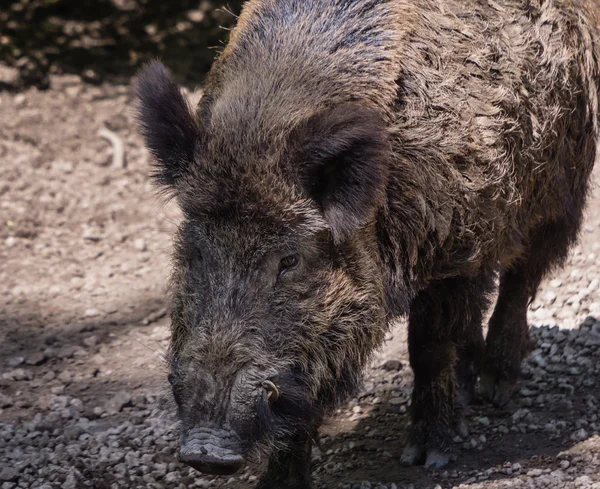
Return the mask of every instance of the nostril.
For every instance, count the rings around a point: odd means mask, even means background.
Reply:
[[[233,475],[241,469],[244,463],[243,457],[236,455],[232,455],[225,457],[217,457],[198,452],[190,453],[182,452],[179,457],[180,461],[203,473],[214,475]]]

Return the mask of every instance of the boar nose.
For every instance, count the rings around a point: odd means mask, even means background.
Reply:
[[[215,475],[231,475],[239,471],[244,464],[244,460],[240,453],[239,443],[236,436],[224,430],[216,430],[201,428],[194,428],[188,432],[183,441],[180,451],[179,460],[184,463],[203,473]]]
[[[187,453],[180,456],[180,461],[190,466],[196,470],[203,473],[213,475],[232,475],[238,472],[243,467],[243,458],[240,456],[234,456],[227,458],[220,458],[199,453]]]

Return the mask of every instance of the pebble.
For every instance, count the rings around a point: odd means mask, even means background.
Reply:
[[[72,380],[72,375],[70,371],[66,370],[64,370],[57,376],[58,380],[65,384],[70,384]]]
[[[0,408],[7,408],[12,406],[13,404],[13,399],[7,395],[0,393]]]
[[[586,440],[588,437],[588,433],[583,427],[575,432],[571,435],[571,439],[576,442],[580,442]]]
[[[17,356],[19,357],[14,357],[8,360],[8,366],[11,368],[15,368],[25,363],[25,358],[21,356]]]
[[[11,371],[4,373],[2,377],[4,379],[18,381],[27,381],[33,378],[31,371],[23,369],[16,369]]]
[[[95,335],[93,335],[88,337],[83,340],[84,345],[90,348],[96,346],[98,342],[98,337]]]
[[[126,392],[122,391],[118,393],[105,404],[104,409],[109,415],[114,414],[121,412],[124,408],[132,405],[132,395]]]
[[[87,308],[84,313],[84,317],[89,318],[97,317],[100,316],[100,312],[97,309],[93,308]]]
[[[143,252],[147,250],[147,246],[146,242],[143,238],[139,238],[134,240],[133,245],[136,250]]]
[[[41,365],[47,360],[47,356],[45,352],[37,352],[30,355],[26,358],[25,363],[32,366],[37,366]]]
[[[18,476],[18,473],[14,468],[10,467],[4,467],[0,472],[0,481],[6,481],[11,482],[17,480]]]

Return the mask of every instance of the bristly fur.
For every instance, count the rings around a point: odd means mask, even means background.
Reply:
[[[373,219],[375,212],[384,204],[388,173],[392,156],[390,143],[387,137],[385,122],[378,112],[360,105],[349,103],[334,108],[323,114],[317,114],[298,126],[289,139],[298,145],[299,160],[293,164],[299,175],[302,186],[307,189],[312,199],[317,202],[332,230],[336,242],[341,242],[350,236],[354,231]]]
[[[157,179],[175,195],[186,216],[175,242],[171,358],[181,366],[176,373],[183,431],[197,425],[227,429],[243,440],[249,452],[285,446],[305,457],[274,456],[264,484],[298,489],[306,487],[311,434],[324,416],[356,390],[362,370],[395,316],[409,314],[409,349],[415,377],[413,425],[404,462],[442,465],[452,434],[472,393],[481,367],[483,394],[497,404],[506,403],[528,345],[526,309],[545,273],[562,262],[579,229],[598,142],[599,51],[594,23],[600,21],[599,8],[590,0],[251,0],[245,7],[229,44],[213,65],[195,116],[158,64],[141,72],[136,87],[145,139],[157,159]],[[280,382],[299,387],[272,404],[258,404],[261,381],[293,372],[299,377]],[[500,275],[500,293],[485,344],[481,324],[494,275]],[[288,256],[299,258],[291,271],[282,266]],[[289,417],[284,406],[296,406],[299,416]]]
[[[156,164],[153,176],[162,186],[172,186],[185,174],[187,169],[194,161],[197,147],[200,143],[198,125],[187,100],[176,85],[169,78],[163,65],[156,61],[145,66],[138,75],[133,87],[134,96],[138,99],[138,118],[141,123],[141,128],[148,148],[156,159]]]

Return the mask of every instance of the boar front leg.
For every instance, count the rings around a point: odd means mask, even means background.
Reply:
[[[531,240],[522,257],[502,273],[500,280],[499,297],[490,321],[486,344],[486,350],[481,373],[481,393],[483,397],[499,406],[507,405],[518,380],[522,361],[535,346],[530,341],[527,320],[527,309],[542,279],[553,267],[562,263],[566,257],[571,243],[576,240],[580,219],[576,218],[567,220],[546,223],[531,233]]]
[[[261,480],[256,489],[310,489],[311,485],[311,470],[310,472],[313,436],[319,436],[316,428],[312,433],[308,432],[295,437],[287,448],[274,452],[269,460],[267,472]]]
[[[409,320],[409,348],[410,362],[414,375],[414,386],[412,396],[412,425],[409,431],[409,440],[402,456],[402,462],[409,465],[425,463],[426,467],[441,468],[449,462],[452,439],[456,434],[467,435],[467,427],[463,417],[463,409],[472,394],[483,352],[482,316],[487,303],[487,295],[492,286],[491,274],[476,278],[455,278],[434,282],[418,294],[411,305]]]

